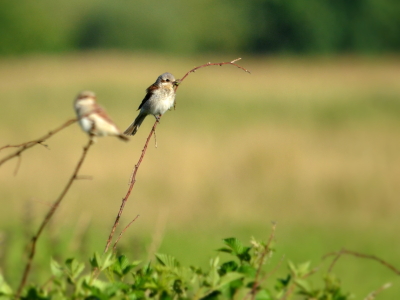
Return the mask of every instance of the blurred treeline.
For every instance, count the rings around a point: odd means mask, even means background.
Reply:
[[[400,48],[400,0],[394,0],[202,0],[198,1],[176,0],[159,1],[141,0],[73,0],[65,1],[43,0],[38,1],[26,0],[1,0],[0,5],[0,55],[16,54],[34,52],[52,53],[86,49],[117,49],[158,51],[182,54],[194,54],[210,52],[287,53],[317,54],[397,52]]]

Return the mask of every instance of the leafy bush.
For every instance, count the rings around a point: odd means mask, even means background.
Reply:
[[[339,281],[332,275],[323,276],[325,284],[321,287],[315,288],[308,278],[317,271],[312,269],[309,262],[298,265],[288,262],[288,274],[283,278],[270,279],[275,270],[267,272],[264,267],[266,261],[273,255],[274,251],[271,246],[253,239],[250,246],[245,246],[235,238],[228,238],[223,240],[224,246],[218,250],[228,254],[229,259],[222,262],[218,256],[210,260],[209,269],[205,271],[196,266],[184,267],[172,256],[165,254],[156,254],[156,262],[144,263],[137,261],[130,262],[125,255],[109,254],[102,256],[96,253],[90,258],[90,268],[73,258],[68,259],[62,264],[52,259],[51,264],[52,277],[43,285],[26,287],[21,299],[32,300],[59,299],[197,299],[253,299],[262,300],[285,299],[294,293],[300,295],[302,299],[339,300],[350,299],[350,294],[342,292]],[[7,299],[13,297],[13,291],[0,277],[0,299]],[[273,281],[275,286],[271,289],[266,286]]]

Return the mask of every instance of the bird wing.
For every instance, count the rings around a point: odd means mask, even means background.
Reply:
[[[150,86],[146,89],[146,95],[142,101],[139,107],[138,108],[139,111],[143,106],[151,97],[153,93],[153,91],[158,89],[158,87],[154,84]]]
[[[98,115],[99,116],[105,120],[109,123],[113,125],[115,125],[115,124],[109,117],[106,113],[104,109],[104,108],[99,105],[96,105],[96,108],[94,109],[94,113],[97,113]]]

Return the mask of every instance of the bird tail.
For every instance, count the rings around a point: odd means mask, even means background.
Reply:
[[[125,135],[135,135],[137,131],[147,115],[139,113],[139,114],[134,121],[124,132]]]
[[[129,139],[126,135],[122,134],[119,134],[117,137],[124,141],[129,141]]]

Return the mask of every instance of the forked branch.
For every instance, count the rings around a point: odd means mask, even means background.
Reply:
[[[42,143],[63,129],[76,122],[78,120],[76,119],[71,119],[69,120],[63,124],[42,137],[28,142],[16,145],[6,145],[0,148],[0,150],[7,148],[19,148],[18,150],[14,152],[0,160],[0,166],[7,161],[15,157],[20,157],[21,153],[30,148],[36,145],[40,144],[45,146],[47,146]]]
[[[127,192],[125,196],[122,200],[121,206],[116,218],[113,226],[110,233],[105,247],[104,252],[105,254],[108,250],[110,245],[117,226],[118,226],[119,222],[121,216],[126,203],[130,195],[134,185],[136,181],[136,175],[140,166],[141,163],[144,157],[150,140],[159,122],[159,119],[157,119],[154,124],[146,141],[140,157],[137,163],[134,168],[130,178],[129,187]]]
[[[114,244],[113,248],[114,254],[116,251],[117,245],[122,236],[125,232],[130,226],[139,216],[140,215],[137,215],[121,232],[118,237]]]

